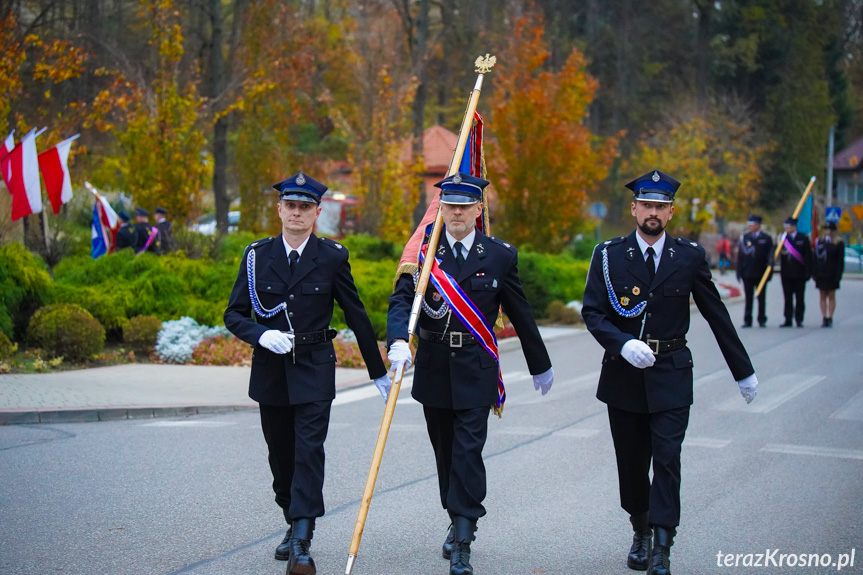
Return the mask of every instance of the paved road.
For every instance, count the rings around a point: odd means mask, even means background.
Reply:
[[[272,499],[264,444],[255,410],[228,413],[75,424],[10,425],[0,428],[0,574],[284,574],[284,565],[271,558],[283,532],[283,520]],[[705,323],[695,315],[690,336],[695,362],[696,400],[683,453],[683,519],[672,556],[673,573],[834,573],[837,567],[719,567],[716,554],[768,554],[777,564],[781,554],[830,554],[830,563],[853,551],[856,563],[840,572],[863,574],[863,524],[858,507],[863,496],[863,356],[859,342],[863,327],[863,281],[843,283],[834,329],[821,329],[816,291],[809,288],[806,329],[779,329],[781,304],[776,281],[770,285],[769,328],[742,330],[761,382],[758,399],[748,407],[742,400]],[[629,574],[624,561],[630,538],[626,516],[618,507],[615,465],[604,407],[594,397],[601,350],[588,333],[555,339],[548,344],[558,379],[546,398],[534,391],[518,349],[501,356],[509,397],[503,420],[492,420],[485,452],[489,477],[488,516],[481,521],[472,561],[478,574]],[[419,406],[404,392],[400,399],[354,574],[446,574],[448,566],[438,553],[448,522],[439,506],[433,461]],[[326,516],[319,521],[313,549],[321,573],[342,573],[383,405],[375,390],[367,386],[341,391],[335,404],[327,450]],[[742,317],[742,302],[729,306],[736,322]]]

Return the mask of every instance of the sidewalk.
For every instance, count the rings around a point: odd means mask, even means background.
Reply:
[[[115,366],[37,374],[14,374],[0,375],[0,425],[14,424],[87,422],[166,417],[256,409],[258,404],[247,396],[250,368],[161,364],[126,364]],[[336,368],[336,390],[371,384],[366,369]],[[584,328],[544,327],[540,329],[544,339],[549,340],[577,333]],[[508,338],[500,341],[500,352],[520,348],[519,338]]]

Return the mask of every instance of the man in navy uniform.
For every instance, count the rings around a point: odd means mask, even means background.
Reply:
[[[635,570],[647,570],[650,575],[670,574],[670,551],[680,518],[681,449],[693,400],[693,361],[685,337],[690,325],[690,294],[712,331],[747,404],[756,396],[757,377],[712,279],[704,248],[687,239],[672,237],[664,231],[674,212],[673,201],[680,183],[656,169],[626,184],[634,193],[631,211],[638,227],[632,234],[603,242],[594,249],[586,284],[582,314],[587,327],[605,350],[596,398],[606,403],[617,462],[621,507],[629,513],[634,535],[626,565]],[[653,481],[649,476],[652,459]]]
[[[774,245],[771,237],[761,231],[762,216],[750,214],[748,222],[749,231],[741,236],[738,248],[738,257],[736,269],[737,278],[743,282],[745,298],[744,321],[742,327],[747,328],[752,326],[754,293],[767,268],[772,267],[773,261]],[[758,298],[758,313],[757,318],[760,327],[766,327],[767,318],[766,313],[766,295],[767,287],[766,282]]]
[[[808,235],[797,232],[797,218],[788,217],[784,224],[784,231],[783,245],[780,255],[781,268],[780,272],[784,296],[784,323],[779,327],[792,327],[792,320],[796,320],[797,327],[803,327],[803,323],[805,311],[805,286],[812,273],[812,250]]]
[[[320,200],[328,187],[300,172],[273,186],[279,192],[278,213],[282,223],[281,235],[254,242],[246,248],[224,317],[226,327],[239,338],[254,346],[249,396],[260,404],[261,425],[268,448],[276,502],[282,509],[289,528],[275,555],[276,559],[288,561],[287,574],[312,575],[317,571],[309,550],[316,518],[324,515],[323,489],[325,456],[324,442],[327,435],[331,404],[335,394],[335,354],[332,339],[337,333],[329,328],[335,300],[344,312],[346,322],[355,334],[369,374],[380,388],[387,379],[387,371],[380,354],[372,324],[358,295],[350,270],[348,250],[330,239],[316,237],[312,230],[321,211]]]
[[[176,251],[176,243],[173,237],[172,228],[172,222],[167,219],[167,210],[162,207],[157,207],[154,212],[155,213],[156,225],[159,231],[160,254],[164,255]]]
[[[146,252],[158,253],[159,248],[158,229],[149,225],[149,212],[143,208],[139,207],[135,209],[135,221],[134,228],[136,237],[134,247],[136,254]]]
[[[478,519],[487,513],[482,503],[486,493],[486,477],[482,454],[487,435],[489,413],[492,406],[502,407],[498,362],[457,316],[464,302],[454,310],[430,282],[425,295],[425,306],[418,322],[418,339],[412,395],[422,405],[436,461],[441,502],[452,521],[443,548],[443,557],[450,559],[450,575],[471,575],[470,548]],[[482,212],[482,191],[489,182],[483,179],[458,173],[439,182],[441,210],[445,227],[435,254],[442,270],[451,276],[482,316],[484,327],[477,332],[481,339],[491,333],[501,306],[518,334],[536,390],[546,394],[553,384],[553,372],[548,354],[523,291],[517,268],[517,251],[511,244],[484,235],[476,229],[477,218]],[[415,291],[414,278],[409,274],[402,274],[390,299],[388,321],[389,358],[396,373],[411,364],[411,354],[407,344],[409,317]]]
[[[136,229],[129,224],[131,219],[127,212],[120,210],[117,215],[122,222],[116,234],[116,241],[115,250],[119,250],[127,247],[134,248],[137,238]]]

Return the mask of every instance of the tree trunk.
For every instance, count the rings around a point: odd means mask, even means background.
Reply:
[[[710,29],[713,5],[710,1],[700,2],[696,0],[694,3],[698,12],[697,44],[696,48],[697,52],[696,104],[699,112],[703,111],[706,105],[709,57]]]
[[[216,212],[216,224],[219,234],[228,234],[228,220],[229,202],[226,183],[228,117],[224,116],[215,121],[212,146],[213,158],[213,190]],[[210,97],[212,102],[221,96],[225,85],[225,64],[223,52],[223,26],[221,0],[210,0],[210,15],[212,30],[210,48]]]
[[[418,13],[416,21],[415,42],[410,42],[412,50],[412,65],[418,80],[418,86],[412,109],[413,136],[412,149],[412,155],[415,162],[423,156],[423,144],[422,139],[424,128],[424,115],[428,92],[426,84],[427,71],[425,58],[426,54],[429,26],[429,14],[430,0],[420,0]],[[415,226],[419,225],[427,209],[424,180],[420,178],[417,183],[417,193],[418,201],[413,213]]]

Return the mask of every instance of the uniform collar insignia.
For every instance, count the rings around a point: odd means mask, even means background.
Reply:
[[[441,256],[445,255],[446,251],[446,247],[442,244],[439,244],[437,252],[438,255]]]
[[[675,251],[673,247],[669,247],[668,250],[669,254],[672,259],[676,256]]]
[[[627,250],[627,255],[629,259],[633,259],[634,255],[634,247],[629,247]]]
[[[484,247],[481,242],[476,244],[477,252],[479,254],[483,254],[484,252]]]

